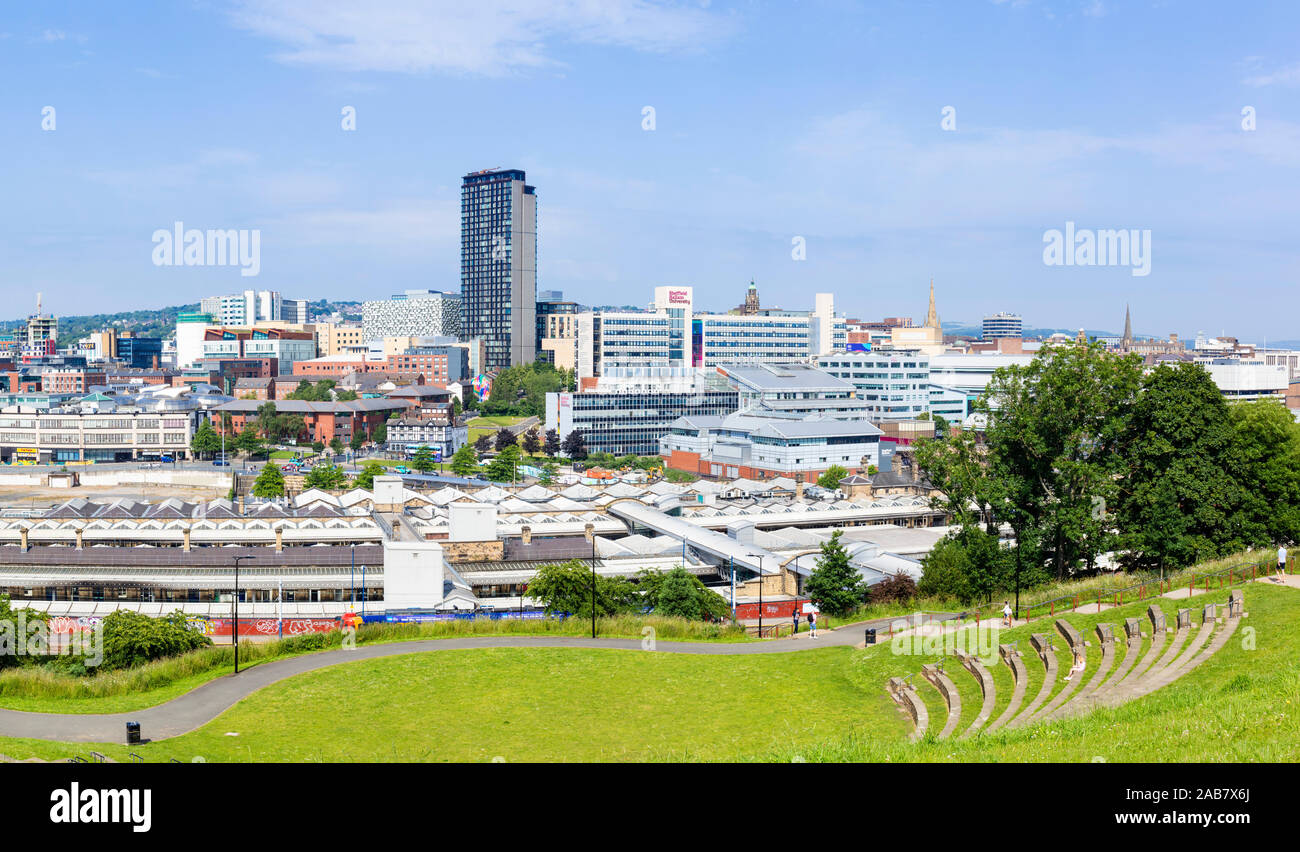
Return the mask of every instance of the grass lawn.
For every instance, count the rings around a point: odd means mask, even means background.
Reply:
[[[1247,616],[1230,642],[1207,662],[1171,685],[1134,702],[1069,721],[1040,724],[965,740],[907,742],[910,724],[885,692],[889,676],[914,674],[936,654],[898,654],[888,641],[863,651],[833,646],[786,654],[718,656],[575,649],[502,649],[442,651],[343,664],[292,678],[255,693],[197,732],[135,749],[148,760],[269,761],[477,761],[760,760],[1057,762],[1124,761],[1300,761],[1300,591],[1256,582],[1245,587]],[[127,748],[116,745],[70,745],[27,740],[0,740],[0,751],[12,756],[58,758],[95,750],[125,760]],[[1029,632],[1054,632],[1050,618],[998,635],[998,643],[1019,642],[1031,677],[1024,705],[1032,701],[1042,682],[1042,666],[1027,644]],[[1149,601],[1099,613],[1079,612],[1067,618],[1091,640],[1089,677],[1099,654],[1092,625],[1144,614]],[[948,672],[963,695],[963,727],[980,706],[974,678],[949,660]],[[914,681],[930,712],[932,733],[941,729],[945,713],[938,691],[917,675]],[[1180,605],[1193,608],[1197,625],[1203,604],[1226,601],[1227,590],[1187,601],[1158,600],[1171,625]],[[1010,678],[1001,664],[991,669],[999,690],[995,718],[1010,699]],[[1057,637],[1058,661],[1068,668],[1064,643]]]
[[[468,442],[471,446],[483,435],[494,436],[501,427],[516,425],[529,418],[516,416],[480,416],[468,420],[469,431]]]
[[[508,761],[726,760],[786,747],[809,746],[833,735],[855,732],[874,738],[898,738],[906,728],[898,715],[863,716],[862,692],[845,674],[850,648],[832,647],[797,653],[739,657],[647,653],[640,651],[556,649],[499,649],[427,653],[346,664],[298,676],[260,691],[196,732],[143,747],[66,745],[27,740],[0,740],[0,750],[11,756],[57,758],[95,750],[122,761],[132,749],[149,761],[319,761]]]

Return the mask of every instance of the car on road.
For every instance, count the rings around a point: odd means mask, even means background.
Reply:
[[[163,455],[160,459],[161,462],[166,463],[173,463],[175,460],[173,456],[169,455]]]
[[[212,462],[213,466],[230,466],[230,462],[226,460],[221,459],[217,459]]]
[[[395,473],[402,475],[409,475],[413,471],[404,465],[399,465],[394,468]]]

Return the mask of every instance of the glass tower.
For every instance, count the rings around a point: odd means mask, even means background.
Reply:
[[[482,366],[485,371],[533,362],[536,356],[536,189],[526,184],[523,170],[486,170],[465,175],[462,187],[462,310],[461,333],[465,339],[482,338],[486,357]]]

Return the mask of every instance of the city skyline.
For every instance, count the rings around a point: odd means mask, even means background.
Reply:
[[[989,2],[942,8],[813,3],[795,10],[627,3],[622,17],[566,7],[559,17],[523,10],[509,26],[486,27],[492,9],[426,18],[420,5],[387,0],[373,23],[353,23],[334,5],[267,1],[183,8],[152,3],[111,15],[85,2],[14,12],[0,30],[0,66],[16,84],[0,100],[12,143],[10,184],[15,198],[0,240],[8,289],[21,305],[43,290],[47,312],[72,315],[197,302],[204,295],[252,288],[355,301],[414,288],[458,289],[460,176],[483,167],[519,168],[539,187],[537,285],[590,305],[630,300],[666,283],[693,286],[702,305],[725,311],[754,278],[766,303],[807,310],[812,292],[834,292],[838,311],[854,317],[916,316],[934,277],[944,314],[973,323],[1002,309],[1020,313],[1030,326],[1117,328],[1123,304],[1131,304],[1141,334],[1229,333],[1251,341],[1295,339],[1288,322],[1300,265],[1287,225],[1298,211],[1285,177],[1300,169],[1300,119],[1295,118],[1295,9],[1262,2],[1226,21],[1199,5],[1130,7],[1084,2]],[[198,228],[259,229],[261,273],[250,279],[233,267],[178,268],[151,264],[151,234],[177,221]],[[1044,263],[1045,234],[1079,229],[1150,231],[1148,276],[1122,265],[1057,267]],[[752,58],[778,52],[787,60],[768,67]],[[54,129],[41,130],[45,105],[54,106]]]

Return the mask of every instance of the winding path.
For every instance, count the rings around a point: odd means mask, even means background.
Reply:
[[[124,742],[126,722],[140,722],[143,737],[155,741],[183,735],[204,725],[247,696],[267,686],[293,676],[343,663],[431,651],[504,648],[568,648],[643,651],[641,639],[520,635],[414,640],[360,646],[353,650],[331,650],[260,663],[235,674],[220,676],[168,702],[141,710],[111,714],[50,714],[0,709],[0,736],[72,742]],[[855,646],[863,642],[863,627],[886,627],[892,619],[856,623],[821,633],[815,640],[802,633],[799,637],[747,643],[655,641],[655,652],[712,655],[768,654],[810,650],[822,647]]]

